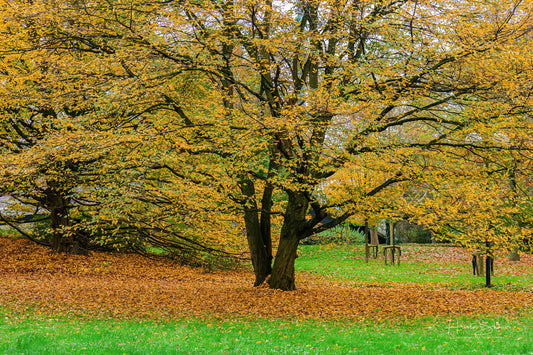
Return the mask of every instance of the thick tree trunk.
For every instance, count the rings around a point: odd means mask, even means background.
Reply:
[[[58,231],[54,231],[52,243],[52,251],[59,253],[67,253],[73,255],[88,255],[89,251],[85,248],[81,246],[79,242],[72,236],[67,236],[63,234]]]
[[[304,193],[290,193],[288,203],[285,214],[284,223],[281,231],[280,240],[269,283],[270,287],[274,289],[279,289],[287,291],[295,289],[295,270],[294,265],[297,254],[297,249],[299,242],[302,237],[303,227],[308,206],[308,201]]]
[[[261,234],[268,260],[268,264],[270,268],[273,258],[271,226],[272,198],[274,188],[271,184],[267,184],[263,193],[261,204],[261,216],[260,218]],[[272,271],[270,269],[269,273]]]
[[[244,219],[248,244],[255,276],[254,286],[258,286],[262,284],[271,273],[272,269],[271,264],[272,259],[271,248],[270,235],[263,235],[258,212],[257,204],[255,200],[255,188],[253,182],[246,180],[241,180],[240,185],[242,193],[246,196],[246,200],[244,204]]]
[[[45,192],[46,200],[46,207],[50,210],[51,226],[53,231],[52,242],[52,250],[55,252],[60,253],[64,252],[69,254],[78,255],[88,255],[88,250],[80,245],[79,241],[75,237],[72,231],[67,231],[68,227],[71,227],[71,222],[69,217],[70,199],[57,190],[49,187]]]
[[[256,213],[245,212],[245,221],[248,245],[251,255],[252,263],[254,270],[255,277],[254,286],[258,286],[262,284],[271,273],[272,270],[271,265],[271,258],[267,253],[263,240],[259,223]]]
[[[272,271],[272,275],[269,281],[270,288],[279,289],[286,291],[295,290],[295,268],[294,266],[297,255],[297,249],[299,242],[298,235],[294,234],[281,236],[277,252]]]

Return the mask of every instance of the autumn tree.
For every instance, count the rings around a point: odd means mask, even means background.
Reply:
[[[2,102],[0,106],[0,195],[12,197],[11,211],[3,214],[2,219],[30,238],[40,243],[49,244],[55,252],[86,253],[88,249],[106,247],[134,250],[144,253],[154,246],[184,260],[198,264],[206,253],[217,254],[221,257],[232,257],[204,241],[197,229],[190,227],[192,216],[199,217],[198,209],[178,198],[169,199],[164,190],[155,188],[169,178],[164,163],[136,153],[144,150],[146,137],[158,131],[150,121],[150,104],[125,107],[119,103],[132,93],[121,93],[115,89],[131,80],[128,67],[120,65],[121,73],[114,70],[106,76],[100,74],[107,69],[106,63],[92,57],[93,53],[73,43],[56,45],[61,36],[53,32],[55,17],[49,17],[35,8],[40,16],[36,17],[31,9],[4,3],[2,9],[4,23],[0,48],[2,69],[0,75]],[[35,238],[18,227],[20,213],[37,214],[50,222],[51,238]],[[72,70],[73,63],[85,66],[86,71]],[[163,155],[164,146],[159,145],[159,154]],[[145,124],[139,129],[139,121]]]
[[[515,138],[532,123],[523,121],[531,107],[530,19],[532,2],[406,1],[248,1],[120,2],[37,2],[30,7],[10,2],[11,12],[36,17],[51,30],[38,46],[44,51],[85,52],[84,62],[71,58],[70,65],[61,67],[63,78],[81,78],[77,91],[89,91],[100,84],[108,88],[89,100],[99,107],[110,108],[125,105],[144,114],[136,117],[136,130],[116,132],[138,142],[144,166],[166,174],[156,185],[158,193],[175,189],[194,196],[198,206],[229,216],[239,212],[246,226],[246,238],[258,286],[267,280],[271,288],[290,290],[295,289],[294,264],[300,239],[338,225],[354,215],[372,212],[395,215],[402,199],[415,185],[435,188],[454,175],[440,174],[448,161],[475,163],[480,177],[487,172],[482,164],[468,159],[479,152],[519,151],[528,150]],[[504,133],[507,140],[475,139]],[[328,212],[337,218],[326,224],[319,223]],[[272,220],[281,217],[277,246],[277,224]],[[424,185],[425,178],[437,179]]]
[[[1,49],[2,67],[0,74],[2,102],[0,106],[0,150],[2,155],[0,181],[0,194],[9,196],[18,203],[22,213],[30,213],[42,215],[47,214],[53,234],[50,241],[52,249],[59,252],[86,253],[88,236],[80,230],[73,227],[75,217],[71,216],[76,203],[80,203],[74,192],[82,183],[82,171],[97,159],[93,154],[79,154],[79,150],[90,151],[91,142],[81,142],[78,134],[73,133],[76,129],[80,117],[92,110],[88,107],[84,107],[70,97],[58,104],[53,98],[63,85],[52,85],[53,71],[50,65],[50,58],[43,55],[26,55],[22,49],[37,47],[43,28],[39,27],[30,17],[20,22],[7,22],[2,29]],[[22,233],[11,216],[4,215],[0,217]]]
[[[113,111],[104,112],[88,107],[75,109],[54,98],[62,90],[51,86],[49,75],[43,72],[45,65],[31,62],[32,56],[21,56],[20,51],[4,56],[6,67],[0,123],[2,129],[0,191],[3,196],[8,196],[17,203],[10,204],[10,210],[1,215],[1,219],[35,242],[49,245],[54,251],[85,255],[89,249],[109,247],[146,253],[150,247],[156,247],[184,261],[201,264],[203,254],[208,253],[227,258],[233,256],[202,241],[190,227],[186,230],[193,215],[199,218],[198,208],[177,198],[169,199],[162,189],[154,188],[168,177],[164,172],[164,163],[142,164],[144,157],[129,153],[142,142],[147,130],[135,130],[131,122],[138,113],[131,110],[116,116],[128,118],[113,122]],[[51,235],[34,236],[20,228],[20,214],[39,218],[35,222],[48,221]],[[120,125],[120,134],[115,131]]]

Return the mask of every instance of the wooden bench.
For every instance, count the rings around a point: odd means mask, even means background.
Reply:
[[[378,251],[379,245],[366,245],[365,248],[365,256],[367,261],[371,255],[373,259],[377,259],[378,255]]]
[[[368,224],[365,223],[365,259],[367,263],[371,255],[373,259],[377,259],[378,256],[379,240],[377,233],[377,231],[368,229]],[[370,244],[368,244],[368,243],[370,237]]]
[[[391,246],[384,246],[383,249],[383,253],[384,257],[385,265],[387,265],[387,261],[389,258],[389,255],[391,260],[391,265],[395,265],[395,261],[399,266],[400,264],[401,249],[399,246],[393,245],[389,245]],[[394,257],[397,256],[397,259]]]

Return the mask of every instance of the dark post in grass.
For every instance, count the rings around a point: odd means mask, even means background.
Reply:
[[[489,288],[492,286],[491,283],[491,275],[493,272],[493,258],[492,253],[490,250],[490,242],[486,242],[487,252],[486,258],[485,261],[485,271],[486,269],[485,275],[486,283],[486,287]]]
[[[489,288],[491,287],[491,276],[494,275],[494,257],[490,248],[490,243],[487,241],[486,246],[487,248],[485,252],[481,251],[477,251],[472,254],[472,262],[474,275],[485,276],[486,283],[486,287]]]

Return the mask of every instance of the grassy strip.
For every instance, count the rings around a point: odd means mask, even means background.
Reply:
[[[346,245],[330,244],[326,245],[299,246],[299,256],[296,260],[296,269],[321,275],[334,279],[350,281],[364,285],[368,284],[385,285],[392,282],[404,283],[409,282],[423,284],[433,284],[454,289],[479,289],[485,286],[485,278],[472,275],[472,266],[467,258],[462,264],[455,260],[451,261],[446,259],[446,249],[432,246],[408,245],[402,245],[402,254],[400,266],[385,266],[381,253],[378,259],[370,259],[367,264],[364,259],[364,247],[360,245]],[[524,267],[521,273],[517,274],[511,270],[511,266],[500,265],[496,259],[495,266],[495,276],[491,279],[495,289],[511,291],[522,290],[532,291],[533,269]],[[521,267],[518,262],[515,267]]]
[[[343,353],[401,354],[432,353],[444,354],[477,353],[533,354],[533,318],[504,319],[500,318],[450,318],[446,319],[436,318],[413,321],[403,324],[359,322],[305,321],[253,320],[240,319],[228,320],[185,319],[162,322],[153,321],[79,320],[40,318],[19,318],[7,312],[0,312],[2,318],[0,322],[0,353],[11,354],[17,353],[32,354],[165,354],[251,354],[282,353],[286,354]]]
[[[13,232],[10,228],[5,225],[0,225],[0,237],[12,237],[14,233]]]

